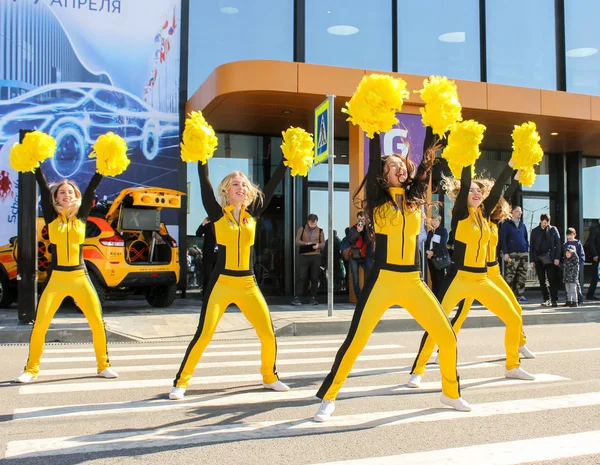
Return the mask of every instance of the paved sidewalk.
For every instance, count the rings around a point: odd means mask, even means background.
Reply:
[[[165,309],[156,309],[149,306],[145,300],[111,301],[105,303],[104,316],[109,342],[155,342],[159,341],[188,340],[193,336],[197,327],[201,302],[197,294],[189,293],[187,298],[178,298],[172,307]],[[347,334],[355,304],[345,303],[334,304],[333,317],[328,317],[326,304],[298,307],[281,304],[290,298],[268,299],[275,331],[278,336],[299,336]],[[531,303],[523,305],[524,325],[575,323],[600,323],[600,301],[587,303],[577,308],[561,307],[542,307],[532,293]],[[91,334],[85,318],[77,309],[68,307],[59,309],[47,334],[46,342],[62,342],[66,343],[91,342]],[[217,328],[215,339],[235,339],[256,338],[255,332],[240,311],[231,306],[225,313]],[[17,316],[17,309],[14,305],[9,309],[0,310],[0,343],[28,343],[32,325],[19,324]],[[375,330],[380,332],[393,331],[422,331],[421,327],[415,322],[406,310],[394,306],[386,312]],[[501,326],[502,322],[488,310],[481,306],[473,306],[463,328]]]

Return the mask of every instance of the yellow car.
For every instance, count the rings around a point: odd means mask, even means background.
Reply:
[[[123,297],[134,294],[144,294],[148,303],[154,307],[169,307],[175,299],[180,272],[178,244],[169,234],[165,224],[160,221],[160,211],[164,208],[180,209],[182,192],[160,188],[138,187],[123,190],[111,205],[96,205],[87,220],[86,237],[83,247],[83,256],[91,280],[102,303],[109,297]],[[17,298],[17,263],[18,241],[14,236],[8,244],[0,247],[0,308],[8,308]],[[47,228],[42,217],[38,217],[38,268],[37,275],[38,283],[42,284],[46,281],[48,268],[51,261]]]

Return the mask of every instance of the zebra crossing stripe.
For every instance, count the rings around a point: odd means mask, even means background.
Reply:
[[[84,382],[73,383],[31,384],[19,387],[19,394],[37,394],[60,393],[105,390],[130,389],[154,387],[166,388],[172,386],[173,378],[137,380],[128,381],[106,380],[83,383]],[[191,379],[190,386],[203,384],[216,385],[220,383],[241,383],[245,382],[262,383],[262,377],[259,373],[249,374],[214,376],[197,376]],[[350,378],[360,375],[371,375],[401,373],[409,373],[410,367],[404,366],[392,366],[394,367],[368,368],[353,368]],[[328,374],[330,370],[321,370],[317,371],[293,372],[281,374],[283,382],[292,379],[311,379],[316,377],[320,379]],[[471,363],[457,364],[462,369],[498,368],[497,364],[483,362],[479,363]],[[432,370],[440,370],[436,365]]]
[[[480,463],[488,465],[512,465],[570,458],[600,453],[600,431],[583,432],[556,436],[489,444],[403,454],[391,456],[322,463],[318,465],[429,465],[435,463],[445,463],[455,465],[470,465]]]
[[[177,364],[118,366],[114,366],[115,370],[120,373],[133,372],[145,372],[166,370],[176,373],[181,364]],[[196,369],[201,370],[205,369],[260,366],[260,359],[243,361],[243,360],[223,362],[200,362]],[[93,375],[96,375],[96,370],[93,366],[83,367],[44,370],[43,374],[47,376]],[[332,357],[324,357],[322,358],[284,359],[277,359],[277,367],[285,366],[307,364],[332,364]],[[400,353],[396,354],[366,355],[361,354],[359,360],[367,361],[396,360],[406,358],[414,358],[417,354],[405,354]],[[136,360],[136,356],[131,356],[130,361]]]
[[[176,358],[183,359],[185,352],[175,353],[149,354],[134,355],[122,355],[112,356],[109,351],[110,361],[123,360],[148,360],[153,359]],[[277,354],[292,354],[321,353],[338,352],[338,347],[310,348],[278,349]],[[87,362],[96,362],[95,356],[83,356],[81,357],[71,357],[43,358],[40,363],[64,363]],[[203,357],[246,356],[262,354],[259,349],[254,351],[224,351],[214,352],[208,351],[203,353]],[[376,346],[367,346],[364,350],[384,350],[397,349],[398,345],[380,345]],[[413,358],[416,355],[412,354]]]
[[[531,398],[473,405],[471,413],[460,412],[446,408],[432,409],[418,409],[335,416],[329,422],[319,423],[305,419],[281,420],[228,425],[161,427],[147,430],[92,434],[84,437],[73,436],[12,441],[7,443],[5,458],[20,458],[104,452],[129,449],[142,449],[162,447],[210,444],[244,440],[282,438],[333,431],[338,432],[368,425],[383,427],[405,424],[479,418],[600,405],[600,392],[542,398]],[[490,445],[484,445],[445,450],[444,458],[453,457],[463,451],[462,461],[451,463],[457,465],[480,463],[499,465],[509,465],[539,460],[539,455],[533,458],[532,452],[544,451],[548,460],[556,457],[550,453],[560,454],[564,457],[593,454],[600,451],[600,430],[592,432]],[[440,456],[427,455],[442,451],[402,454],[413,462],[401,460],[383,462],[380,457],[374,462],[354,462],[356,464],[383,463],[400,463],[414,465],[441,463]],[[503,448],[509,446],[515,453],[506,452]],[[569,444],[563,447],[556,447],[561,444]],[[339,462],[347,465],[353,462]],[[425,461],[415,461],[427,457]]]
[[[229,395],[220,393],[214,397],[210,395],[196,396],[186,396],[184,400],[176,402],[166,399],[156,399],[145,401],[134,401],[57,406],[31,407],[14,409],[13,420],[26,420],[59,417],[91,416],[111,414],[146,413],[153,411],[181,409],[204,408],[202,409],[235,405],[263,404],[269,402],[287,402],[298,400],[310,399],[315,397],[315,389],[294,389],[288,392],[279,392],[265,391],[233,394]],[[420,391],[441,390],[441,382],[423,382],[419,391],[404,386],[392,385],[347,387],[341,391],[340,399],[367,396],[388,395],[392,393],[416,393]],[[480,379],[463,379],[461,385],[463,389],[477,389],[492,386],[504,386],[524,383],[520,380],[500,378],[482,378]],[[536,379],[526,383],[546,383],[569,380],[568,378],[547,374],[536,375]]]
[[[183,350],[187,349],[187,345],[178,345],[176,346],[162,345],[152,346],[154,345],[123,346],[115,344],[108,344],[110,353],[117,352],[132,352],[145,351],[168,350]],[[315,339],[317,340],[295,341],[285,341],[277,340],[277,347],[308,345],[306,346],[327,345],[333,344],[338,346],[343,343],[343,339]],[[260,342],[238,343],[223,343],[219,341],[211,341],[206,350],[208,351],[218,349],[241,348],[260,347]],[[82,347],[54,348],[45,349],[44,354],[50,353],[54,354],[63,353],[86,353],[93,354],[93,347]],[[405,348],[401,345],[393,345],[397,348]]]

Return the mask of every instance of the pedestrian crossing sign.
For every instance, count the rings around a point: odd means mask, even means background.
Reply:
[[[315,143],[315,164],[318,164],[324,161],[328,158],[330,149],[329,144],[330,137],[329,116],[330,109],[329,106],[329,99],[327,99],[315,109],[315,129],[314,133]]]

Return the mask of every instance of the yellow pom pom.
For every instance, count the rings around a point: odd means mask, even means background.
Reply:
[[[450,80],[445,77],[432,76],[424,81],[424,88],[417,92],[421,94],[421,97],[425,104],[425,107],[420,109],[423,125],[431,127],[434,133],[440,136],[444,136],[454,123],[462,120],[461,109],[461,105],[458,100],[457,89],[454,81]]]
[[[33,172],[39,165],[39,163],[53,156],[56,150],[56,142],[54,138],[40,131],[35,130],[26,134],[22,143],[14,145],[11,150],[9,156],[11,166],[15,171],[24,172]]]
[[[291,127],[282,133],[283,137],[283,141],[281,145],[281,149],[284,157],[284,165],[290,167],[292,176],[300,175],[301,176],[307,176],[309,168],[313,165],[314,155],[314,142],[311,134],[307,133],[304,129]]]
[[[512,133],[513,143],[513,150],[512,157],[515,164],[515,169],[533,166],[540,163],[543,157],[543,150],[539,143],[540,137],[538,133],[534,122],[529,121],[519,126],[516,126]]]
[[[474,164],[480,154],[479,146],[483,139],[483,133],[487,127],[473,120],[469,120],[456,123],[452,126],[448,139],[448,143],[443,152],[442,157],[447,160],[451,169],[455,177],[459,177],[463,167]]]
[[[204,165],[213,156],[218,144],[218,139],[213,129],[207,122],[200,111],[192,111],[186,120],[183,136],[183,140],[181,144],[181,159],[185,162],[200,162]]]
[[[522,167],[519,171],[519,181],[523,186],[530,187],[535,183],[536,175],[535,171],[532,165],[527,167]]]
[[[24,149],[22,145],[18,143],[13,145],[10,151],[9,156],[10,165],[13,170],[24,173],[29,172],[33,172],[39,165],[39,163],[32,152]]]
[[[380,74],[373,74],[363,77],[353,96],[342,111],[350,116],[346,120],[360,126],[367,134],[372,139],[375,133],[386,132],[392,129],[393,125],[397,123],[396,113],[402,109],[403,99],[409,98],[409,93],[406,89],[406,82],[402,79]]]
[[[92,147],[94,151],[90,154],[89,158],[97,157],[96,164],[96,171],[103,176],[116,176],[124,172],[130,162],[126,154],[127,150],[127,145],[123,138],[111,132],[109,132],[98,137],[97,141]]]

